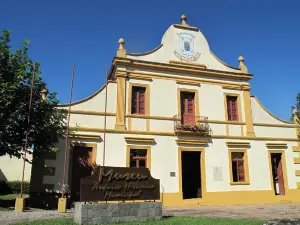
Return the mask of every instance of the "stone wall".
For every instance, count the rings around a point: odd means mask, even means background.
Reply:
[[[122,222],[139,221],[154,220],[158,220],[162,219],[162,206],[161,202],[153,202],[131,203],[120,203],[86,204],[82,202],[75,203],[74,220],[75,223],[84,225],[85,224],[106,224]]]

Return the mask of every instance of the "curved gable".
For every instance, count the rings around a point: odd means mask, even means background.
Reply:
[[[226,64],[213,54],[210,50],[207,40],[198,28],[176,24],[169,27],[165,33],[162,38],[161,43],[157,48],[149,52],[145,53],[127,53],[127,58],[138,60],[155,62],[162,63],[169,63],[172,61],[180,61],[197,64],[204,65],[207,69],[230,72],[241,73],[240,69]]]
[[[261,123],[280,124],[293,124],[292,122],[286,121],[281,119],[277,117],[265,108],[262,104],[257,98],[256,96],[251,96],[251,103],[252,109],[253,123]]]
[[[94,111],[96,111],[104,112],[105,105],[105,94],[106,84],[104,84],[101,88],[91,95],[83,99],[78,101],[72,102],[71,107],[72,105],[72,110]],[[116,87],[116,83],[114,82],[109,82],[108,85],[108,96],[110,96],[110,100],[107,107],[107,111],[110,112],[115,112],[115,103]],[[59,107],[67,107],[70,105],[67,103],[59,105]]]

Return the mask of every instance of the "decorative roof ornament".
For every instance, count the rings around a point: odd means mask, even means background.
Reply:
[[[187,18],[185,15],[182,15],[181,18],[181,25],[186,26],[188,26],[187,22],[186,24]]]
[[[126,58],[126,50],[124,46],[125,44],[125,40],[122,38],[120,38],[118,42],[119,46],[117,53],[117,57],[122,57]]]
[[[42,101],[45,101],[48,93],[48,89],[46,88],[41,91],[42,97]]]
[[[244,63],[244,57],[242,56],[241,55],[238,59],[239,65],[239,69],[240,67],[241,72],[246,73],[248,73],[248,70],[245,64]]]

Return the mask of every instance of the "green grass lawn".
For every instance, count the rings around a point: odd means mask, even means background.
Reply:
[[[15,197],[19,197],[19,194],[9,194],[5,195],[0,195],[0,200],[11,200],[17,198]],[[28,198],[29,195],[27,194],[23,194],[23,198]]]
[[[128,223],[116,223],[119,225],[187,225],[241,225],[262,225],[264,221],[252,220],[245,220],[223,219],[201,218],[197,217],[170,217],[172,218],[168,218],[158,221],[134,222]],[[73,218],[71,219],[55,219],[49,220],[35,221],[16,223],[19,225],[75,225],[75,223],[73,223]]]
[[[0,211],[11,211],[13,209],[7,208],[0,207]]]

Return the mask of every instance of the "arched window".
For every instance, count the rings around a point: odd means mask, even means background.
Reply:
[[[188,52],[189,50],[190,52],[190,43],[188,41],[184,41],[184,50]]]

